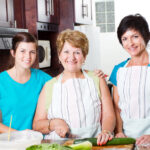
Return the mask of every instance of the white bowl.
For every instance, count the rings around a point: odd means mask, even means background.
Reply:
[[[24,150],[28,147],[32,145],[39,144],[40,144],[42,139],[43,139],[43,135],[39,132],[30,130],[25,130],[23,131],[19,131],[11,132],[10,136],[10,140],[8,142],[8,133],[4,133],[0,134],[0,150]]]

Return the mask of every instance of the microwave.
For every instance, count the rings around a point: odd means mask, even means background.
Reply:
[[[38,40],[38,45],[39,59],[39,68],[43,68],[50,67],[51,63],[51,52],[50,41],[48,40]]]

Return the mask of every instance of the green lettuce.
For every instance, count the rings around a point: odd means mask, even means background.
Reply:
[[[63,146],[59,144],[54,143],[52,144],[45,143],[37,145],[33,145],[27,148],[26,150],[91,150],[92,148],[92,143],[88,141],[86,141],[78,144],[74,144],[67,146]]]
[[[63,146],[60,145],[55,143],[51,144],[45,143],[37,145],[33,145],[27,148],[26,150],[72,150],[72,148],[71,147]]]

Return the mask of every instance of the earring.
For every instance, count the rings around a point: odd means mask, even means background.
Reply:
[[[59,59],[59,64],[61,64],[61,61]]]

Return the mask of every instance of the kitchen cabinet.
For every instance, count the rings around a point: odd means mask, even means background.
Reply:
[[[37,9],[38,13],[38,21],[40,22],[44,22],[56,24],[59,24],[59,0],[37,0],[37,5],[38,11]]]
[[[92,10],[91,12],[92,8],[92,0],[74,0],[74,15],[75,23],[78,24],[92,24]]]
[[[28,29],[28,31],[40,40],[48,40],[50,41],[51,51],[51,65],[50,67],[42,68],[42,70],[46,72],[52,76],[56,76],[61,72],[62,72],[63,68],[61,64],[59,64],[59,61],[57,53],[56,40],[59,33],[63,30],[67,28],[72,29],[74,29],[74,0],[55,0],[51,1],[41,0],[9,0],[14,2],[14,17],[16,21],[16,24],[17,28],[21,28]],[[8,59],[9,55],[9,51],[7,50],[4,51],[0,50],[0,72],[4,70],[8,69],[9,65]],[[33,66],[35,68],[39,68],[39,56],[37,56],[37,58]],[[50,7],[51,6],[47,5],[52,3],[54,11],[55,12],[50,15]],[[0,0],[0,2],[4,1]],[[0,7],[1,5],[2,3],[0,3]],[[10,62],[11,64],[11,59]]]
[[[0,12],[1,10],[0,15],[0,26],[3,27],[15,27],[15,25],[14,21],[15,23],[14,18],[14,7],[13,0],[0,0]]]

